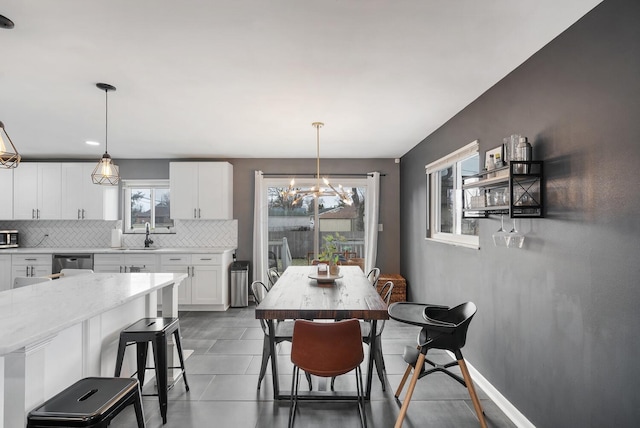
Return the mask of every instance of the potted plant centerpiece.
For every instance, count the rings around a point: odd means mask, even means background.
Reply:
[[[331,275],[337,275],[339,272],[339,268],[340,254],[338,248],[338,242],[342,242],[346,241],[346,237],[342,236],[337,232],[334,234],[328,234],[323,237],[324,243],[318,258],[319,261],[327,263],[329,266],[329,271]]]

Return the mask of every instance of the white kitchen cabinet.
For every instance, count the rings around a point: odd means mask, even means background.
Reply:
[[[11,261],[12,263],[10,284],[12,285],[16,277],[39,277],[49,275],[52,273],[52,254],[19,254],[21,255],[13,254]]]
[[[0,206],[0,220],[8,220],[13,219],[13,169],[2,169],[0,172],[0,189],[3,189],[3,200]]]
[[[162,255],[160,258],[160,272],[167,273],[187,273],[187,278],[183,280],[183,281],[178,288],[178,305],[191,304],[192,300],[192,285],[191,274],[192,270],[191,261],[191,255],[187,254],[172,254],[170,255]],[[159,305],[162,303],[159,300]]]
[[[128,254],[116,253],[118,254],[94,254],[94,272],[99,273],[120,273],[143,272],[157,272],[158,264],[156,255],[152,254],[140,254],[136,253]]]
[[[14,219],[61,219],[61,163],[27,163],[23,162],[14,171]]]
[[[11,255],[0,255],[0,292],[3,291],[8,290],[12,288],[12,271],[11,266],[12,264]]]
[[[61,218],[66,219],[118,220],[118,187],[97,185],[92,183],[91,176],[96,163],[61,163],[61,189],[62,207]]]
[[[171,219],[233,219],[233,166],[227,162],[170,162]]]
[[[182,283],[178,289],[180,310],[213,310],[223,311],[229,308],[229,284],[228,267],[231,261],[231,250],[223,253],[207,254],[198,253],[190,254],[166,254],[161,256],[161,272],[187,273],[188,277]]]

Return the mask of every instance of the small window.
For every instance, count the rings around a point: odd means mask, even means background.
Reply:
[[[170,217],[170,193],[168,180],[128,180],[123,182],[125,219],[124,233],[141,233],[145,232],[145,224],[148,222],[153,233],[173,233],[174,222]]]
[[[474,141],[466,146],[426,166],[427,184],[427,234],[426,238],[435,241],[479,249],[478,224],[478,219],[468,218],[463,218],[462,203],[462,185],[464,177],[479,174],[478,142]]]

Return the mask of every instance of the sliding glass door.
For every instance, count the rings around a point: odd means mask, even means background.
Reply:
[[[365,209],[366,179],[341,180],[344,187],[352,192],[352,205],[347,205],[340,198],[333,196],[321,196],[316,198],[312,193],[312,187],[316,184],[315,179],[306,181],[297,180],[294,194],[289,186],[289,181],[280,179],[268,179],[267,185],[268,217],[268,268],[276,267],[280,273],[290,265],[307,265],[317,258],[326,237],[330,235],[338,241],[341,262],[364,266],[365,248]]]

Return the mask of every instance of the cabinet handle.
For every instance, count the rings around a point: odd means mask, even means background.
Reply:
[[[77,219],[80,219],[80,209],[78,209],[77,212]]]
[[[211,258],[200,258],[201,261],[210,261],[213,259]]]
[[[36,210],[37,214],[37,219],[40,219],[40,209],[38,209]]]
[[[195,207],[194,210],[194,219],[197,218],[197,211]]]
[[[25,261],[35,261],[38,259],[36,258],[25,258]]]
[[[198,208],[198,218],[201,218],[201,210],[202,209]]]
[[[32,219],[35,219],[36,217],[35,213],[35,209],[32,209]]]
[[[178,261],[182,259],[178,258],[171,258],[168,260],[173,261]]]
[[[32,266],[30,267],[31,271],[31,275],[29,276],[33,276],[31,277],[35,276],[35,270],[34,266]]]
[[[26,266],[25,271],[25,276],[27,276],[28,278],[29,274],[29,266]]]
[[[82,219],[85,219],[85,209],[82,209]]]
[[[192,275],[191,273],[192,278],[193,277],[195,277],[195,270],[193,266],[191,268]]]

